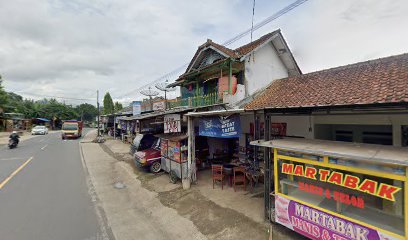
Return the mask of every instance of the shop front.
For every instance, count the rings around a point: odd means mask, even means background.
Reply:
[[[361,240],[370,239],[407,239],[408,222],[407,221],[408,211],[406,200],[408,196],[407,186],[408,182],[408,149],[399,147],[320,140],[286,138],[267,141],[255,141],[251,144],[267,149],[274,158],[269,170],[273,173],[269,180],[274,184],[270,193],[271,203],[271,219],[311,239],[357,239]]]
[[[193,175],[198,174],[197,179],[192,179],[193,181],[208,182],[214,181],[217,176],[214,176],[215,168],[220,167],[222,174],[221,190],[226,186],[236,189],[234,182],[238,181],[236,176],[240,174],[244,175],[244,189],[262,194],[263,190],[263,164],[258,161],[263,159],[254,155],[253,147],[249,143],[253,139],[254,129],[254,121],[252,113],[246,113],[242,110],[233,110],[213,111],[187,114],[191,125],[189,133],[195,148],[190,150],[191,156],[193,168]],[[238,173],[239,169],[243,172]]]

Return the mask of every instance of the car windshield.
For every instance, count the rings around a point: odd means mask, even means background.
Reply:
[[[37,126],[33,128],[36,130],[43,130],[46,128],[43,126]]]
[[[160,150],[160,138],[157,138],[153,144],[152,147],[153,149]]]
[[[62,128],[64,130],[77,130],[77,125],[75,124],[64,124]]]

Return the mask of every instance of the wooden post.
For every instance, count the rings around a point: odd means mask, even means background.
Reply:
[[[187,131],[188,135],[188,160],[187,165],[188,177],[191,182],[195,181],[194,180],[193,178],[195,174],[193,176],[192,162],[193,156],[193,152],[194,150],[192,142],[194,133],[193,118],[194,117],[188,116],[187,115],[188,121],[188,127]]]
[[[229,94],[232,95],[232,61],[230,58],[229,63]]]

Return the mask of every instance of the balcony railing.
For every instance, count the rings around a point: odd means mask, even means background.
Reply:
[[[220,97],[218,93],[212,93],[205,95],[201,96],[197,96],[186,98],[181,98],[174,101],[170,101],[168,102],[168,106],[170,109],[178,107],[196,107],[213,105],[218,104],[223,102],[222,98]]]

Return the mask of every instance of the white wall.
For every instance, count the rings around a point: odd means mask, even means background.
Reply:
[[[401,132],[402,125],[408,125],[408,114],[367,114],[365,115],[334,115],[314,116],[314,124],[344,124],[367,125],[387,125],[392,126],[393,138],[393,146],[401,146],[402,141],[402,137]]]
[[[315,138],[314,137],[314,128],[313,117],[305,116],[271,116],[271,123],[286,123],[287,125],[287,131],[286,136],[301,137],[311,139]]]
[[[273,47],[272,43],[268,43],[256,51],[250,56],[245,59],[245,72],[246,96],[252,95],[256,91],[270,84],[274,80],[284,78],[288,76],[288,71],[280,59],[277,53]]]

